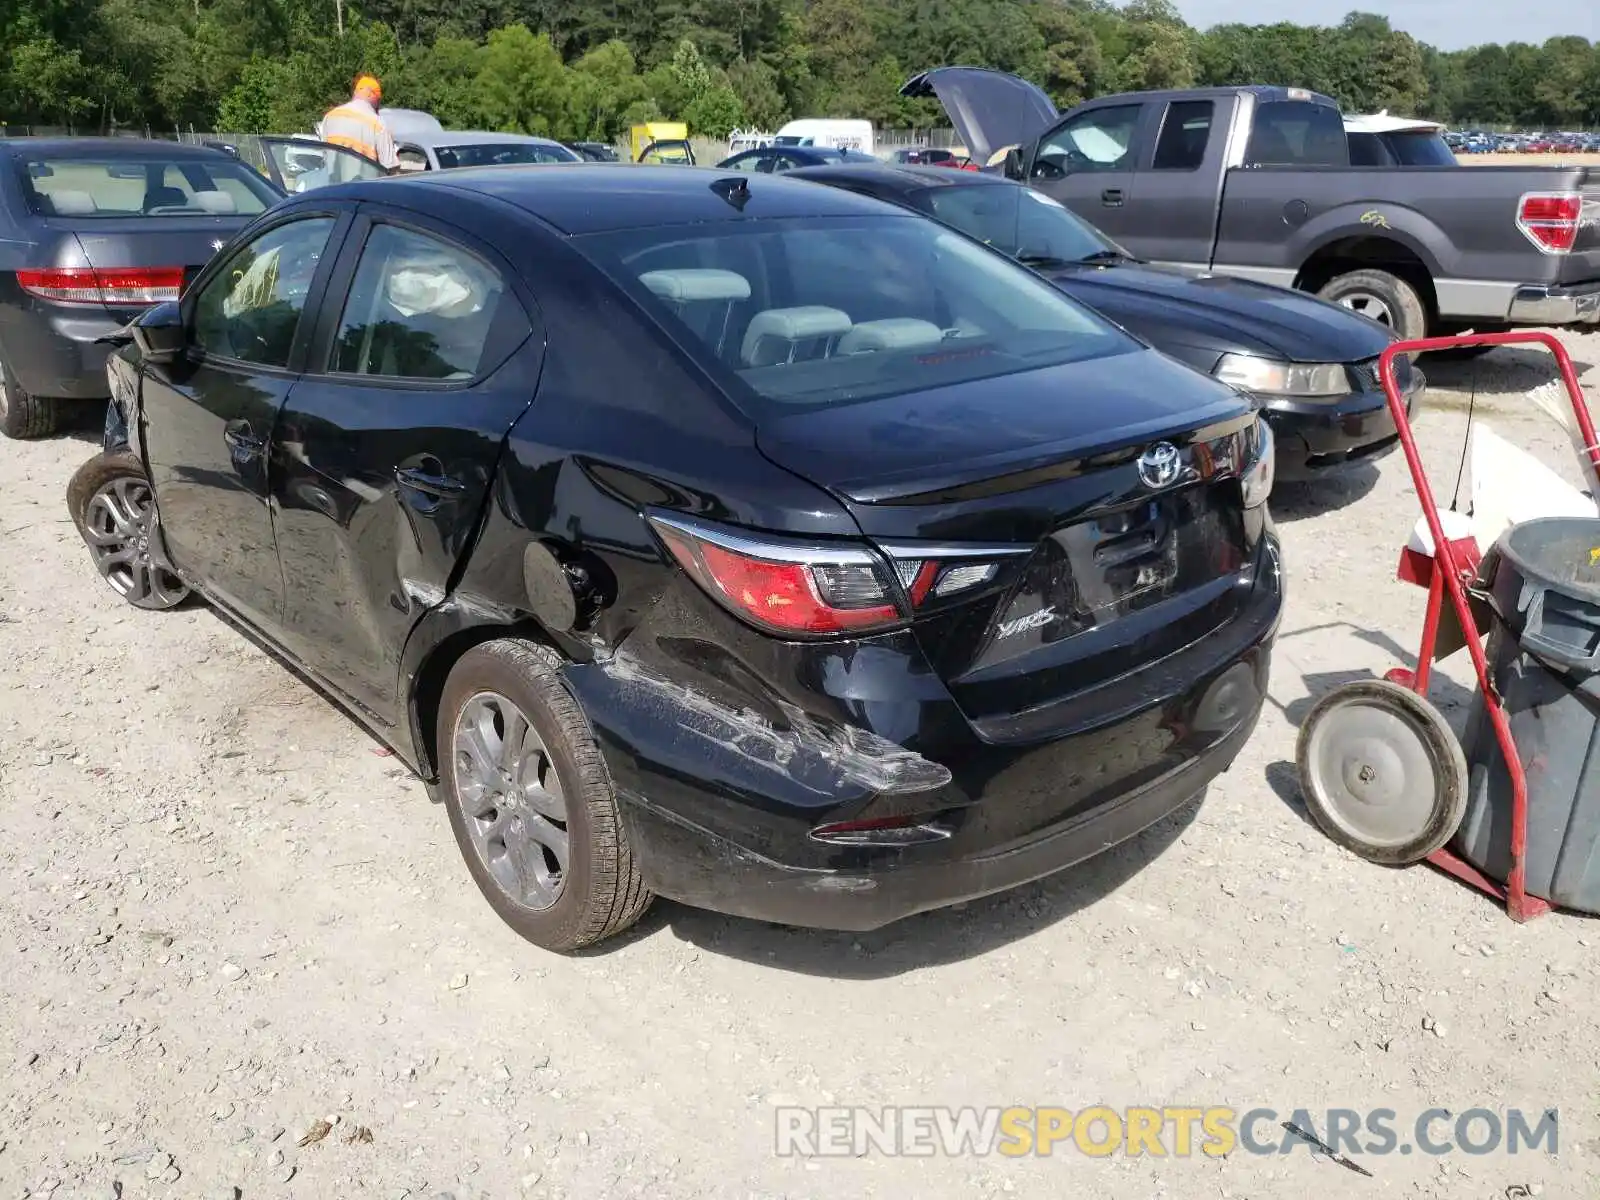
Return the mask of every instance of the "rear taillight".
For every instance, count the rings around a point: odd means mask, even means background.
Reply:
[[[1526,193],[1519,198],[1516,226],[1540,251],[1549,254],[1567,254],[1575,247],[1583,209],[1583,196],[1579,193],[1571,192],[1553,193]]]
[[[766,631],[793,636],[823,636],[870,632],[892,627],[938,602],[966,596],[997,578],[1002,557],[1026,553],[1027,547],[950,547],[884,546],[881,553],[863,544],[813,542],[733,529],[703,521],[657,514],[648,519],[673,557],[710,596],[738,616]]]
[[[184,269],[180,268],[54,268],[16,271],[18,285],[28,294],[59,303],[117,305],[148,305],[179,299],[184,281]]]

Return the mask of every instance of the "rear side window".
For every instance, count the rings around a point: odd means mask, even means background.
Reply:
[[[366,242],[344,309],[328,369],[333,373],[444,381],[465,381],[476,377],[487,363],[491,343],[504,347],[506,337],[519,342],[529,332],[519,304],[508,293],[500,274],[466,249],[426,235],[388,225],[377,225]]]
[[[1153,164],[1154,170],[1193,170],[1199,168],[1203,162],[1213,122],[1214,101],[1175,101],[1168,106],[1157,143]]]
[[[1331,106],[1308,101],[1272,101],[1258,105],[1253,121],[1251,137],[1246,157],[1246,165],[1259,166],[1275,165],[1348,166],[1349,159],[1342,119],[1337,109]]]
[[[1358,167],[1373,167],[1394,165],[1384,147],[1383,140],[1375,133],[1347,133],[1350,165]]]
[[[918,217],[746,221],[592,234],[574,240],[716,373],[731,374],[745,385],[731,393],[761,410],[833,406],[996,377],[1134,350],[1138,343],[1031,272],[936,222]]]
[[[244,163],[220,156],[213,160],[165,160],[153,157],[98,158],[22,156],[18,165],[29,207],[38,216],[92,218],[241,215],[254,216],[263,212],[279,198],[272,188]]]

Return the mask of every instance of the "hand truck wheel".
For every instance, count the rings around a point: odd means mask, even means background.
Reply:
[[[1415,693],[1387,680],[1361,680],[1333,689],[1318,700],[1301,726],[1296,753],[1303,797],[1313,820],[1332,840],[1365,859],[1385,865],[1403,865],[1419,861],[1448,843],[1463,819],[1468,793],[1468,768],[1458,739],[1436,707]]]

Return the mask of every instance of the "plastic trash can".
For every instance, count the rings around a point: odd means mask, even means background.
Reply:
[[[1490,581],[1490,605],[1495,615],[1487,647],[1490,675],[1505,703],[1513,737],[1528,780],[1527,892],[1567,909],[1600,914],[1600,519],[1559,517],[1525,522],[1506,531],[1487,557],[1483,571]],[[1466,812],[1453,844],[1456,852],[1498,882],[1509,875],[1510,779],[1481,695],[1475,698],[1464,743],[1470,779]]]

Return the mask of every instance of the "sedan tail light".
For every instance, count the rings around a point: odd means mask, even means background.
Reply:
[[[184,268],[52,268],[16,271],[17,280],[23,291],[39,298],[61,303],[84,304],[102,304],[115,306],[150,305],[179,298],[184,284]]]

